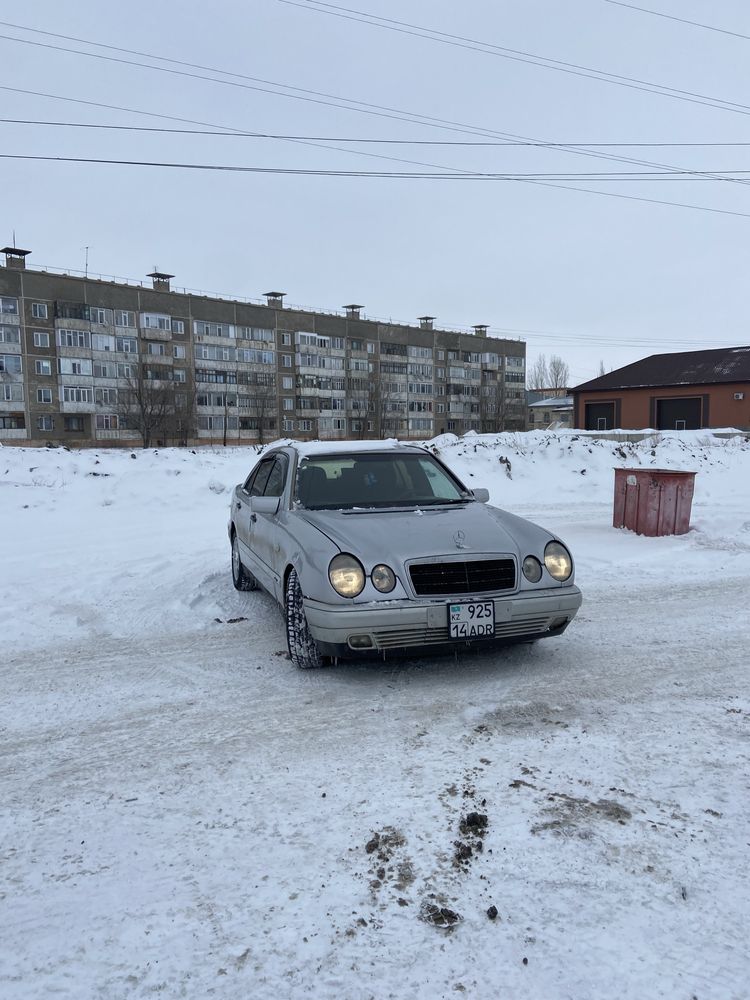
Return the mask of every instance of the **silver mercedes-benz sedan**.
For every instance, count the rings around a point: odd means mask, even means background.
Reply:
[[[532,522],[488,505],[488,490],[468,488],[426,448],[393,442],[314,442],[271,447],[233,493],[228,526],[233,583],[239,591],[261,587],[274,597],[285,613],[289,655],[298,668],[318,667],[328,658],[455,648],[489,643],[526,642],[563,633],[581,606],[581,592],[574,584],[574,565],[569,551],[557,537]]]

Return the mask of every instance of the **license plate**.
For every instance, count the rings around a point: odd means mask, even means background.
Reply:
[[[449,633],[451,638],[471,638],[494,635],[494,601],[486,601],[448,605]]]

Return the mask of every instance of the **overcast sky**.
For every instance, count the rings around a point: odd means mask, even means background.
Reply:
[[[508,174],[664,170],[556,149],[503,144],[508,134],[553,143],[750,143],[750,36],[750,7],[745,0],[637,0],[640,7],[724,29],[716,32],[602,0],[465,0],[460,4],[438,0],[340,0],[351,10],[420,26],[384,28],[313,9],[310,0],[228,0],[114,4],[37,0],[32,5],[0,4],[1,19],[37,32],[0,25],[0,84],[68,100],[0,90],[1,118],[179,129],[208,127],[330,139],[316,146],[282,139],[2,124],[1,153],[346,171],[412,171],[453,174],[453,179],[408,179],[244,173],[1,159],[2,239],[34,251],[28,265],[83,269],[87,245],[89,273],[141,278],[155,266],[176,275],[173,285],[257,299],[267,290],[286,291],[288,303],[333,310],[348,302],[364,303],[366,316],[411,322],[422,313],[435,314],[438,325],[468,328],[478,322],[526,340],[530,364],[541,352],[568,360],[573,383],[655,352],[750,344],[747,322],[750,186],[711,178],[553,181],[625,196],[628,200],[516,180],[459,180],[460,171]],[[693,171],[750,171],[750,145],[602,148],[595,152]],[[464,42],[463,47],[423,37],[423,28],[720,100],[721,108],[545,68]],[[344,142],[353,139],[501,143],[490,146]],[[721,214],[634,200],[673,201],[741,214]],[[344,100],[369,104],[371,113],[331,106]],[[41,30],[99,43],[101,47],[42,34]],[[105,56],[108,60],[60,50],[60,46]],[[75,102],[71,99],[118,106],[122,111]],[[162,61],[101,46],[138,50]]]

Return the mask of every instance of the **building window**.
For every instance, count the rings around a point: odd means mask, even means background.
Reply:
[[[21,357],[17,355],[0,354],[0,373],[15,374],[20,374],[22,370]]]
[[[235,338],[235,329],[233,325],[224,323],[218,323],[196,320],[194,323],[194,333],[198,336],[208,336],[230,338]]]
[[[11,414],[9,415],[0,415],[0,430],[21,430],[25,429],[25,417],[21,414]]]
[[[342,418],[332,418],[332,426],[334,430],[340,430],[344,431],[346,428],[346,419]]]
[[[18,302],[17,298],[5,297],[0,296],[0,313],[11,314],[18,315]]]
[[[79,375],[92,376],[92,361],[87,359],[58,358],[58,366],[60,374],[73,375]]]
[[[292,342],[292,337],[291,333],[286,332],[280,334],[280,344],[283,346],[291,346]]]
[[[282,388],[286,390],[293,389],[294,387],[294,380],[292,376],[282,376]]]
[[[0,343],[15,344],[20,344],[20,328],[15,326],[0,325]]]
[[[64,386],[62,389],[62,402],[85,403],[93,403],[93,391],[91,388],[79,386]]]
[[[134,337],[115,337],[115,351],[122,353],[137,353],[137,339]]]
[[[166,349],[164,344],[160,342],[147,342],[147,352],[149,355],[160,356],[166,356]]]
[[[295,427],[295,421],[290,419],[284,419],[282,422],[282,429],[285,431],[294,431]]]
[[[186,350],[184,345],[173,345],[173,357],[177,359],[184,359],[186,356]]]
[[[37,402],[42,403],[52,403],[52,388],[37,388]]]
[[[37,429],[43,431],[52,431],[54,428],[54,418],[50,415],[45,415],[37,418]]]
[[[129,328],[134,328],[136,324],[135,321],[135,313],[131,311],[121,310],[115,310],[114,317],[115,326]]]
[[[100,334],[91,334],[91,344],[92,350],[101,351],[114,351],[115,347],[115,337],[110,335]]]
[[[10,401],[19,402],[23,401],[23,385],[20,383],[9,383],[7,384],[0,384],[0,400],[5,401]]]
[[[118,416],[114,414],[96,414],[96,430],[118,430]]]
[[[282,407],[285,410],[293,410],[295,406],[295,402],[293,398],[283,398]]]
[[[90,307],[89,312],[89,318],[91,322],[101,325],[111,325],[112,317],[112,311],[109,309],[94,307]]]
[[[85,423],[84,418],[80,416],[64,416],[64,430],[68,432],[84,432]]]
[[[48,308],[46,303],[40,303],[34,302],[31,307],[32,317],[38,319],[48,319]]]
[[[35,371],[37,375],[48,376],[52,374],[52,367],[51,360],[47,359],[37,359],[35,362]]]
[[[171,318],[168,314],[146,313],[141,313],[140,320],[141,327],[145,329],[158,329],[163,331],[167,331],[171,330]]]
[[[118,401],[118,391],[116,388],[106,387],[97,387],[95,390],[95,401],[97,405],[101,405],[116,406]]]
[[[367,354],[371,354],[375,353],[376,345],[374,342],[367,342],[366,346]]]
[[[185,325],[183,320],[179,319],[171,319],[171,326],[172,332],[176,335],[180,336],[184,336],[185,332]]]
[[[172,377],[175,382],[184,383],[186,382],[186,369],[174,368],[172,372]]]
[[[313,427],[313,421],[309,419],[304,419],[299,421],[299,429],[302,431],[312,431]]]
[[[282,367],[288,368],[292,368],[293,359],[292,355],[282,354],[281,359]]]
[[[57,342],[58,346],[67,347],[90,348],[91,344],[90,334],[89,331],[61,329],[57,331]]]

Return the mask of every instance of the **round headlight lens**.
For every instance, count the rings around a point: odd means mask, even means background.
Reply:
[[[529,555],[523,560],[522,568],[524,576],[532,583],[537,583],[541,579],[542,573],[542,566],[538,559]]]
[[[394,589],[396,582],[396,577],[394,571],[386,565],[382,564],[378,564],[373,569],[371,575],[371,579],[374,586],[380,593],[388,593]]]
[[[330,582],[336,592],[342,597],[353,598],[359,595],[365,586],[365,574],[361,563],[353,556],[349,554],[339,554],[332,559],[328,572]]]
[[[559,582],[563,582],[570,577],[573,569],[572,559],[566,548],[561,543],[554,541],[550,541],[545,548],[545,566],[552,577]]]

